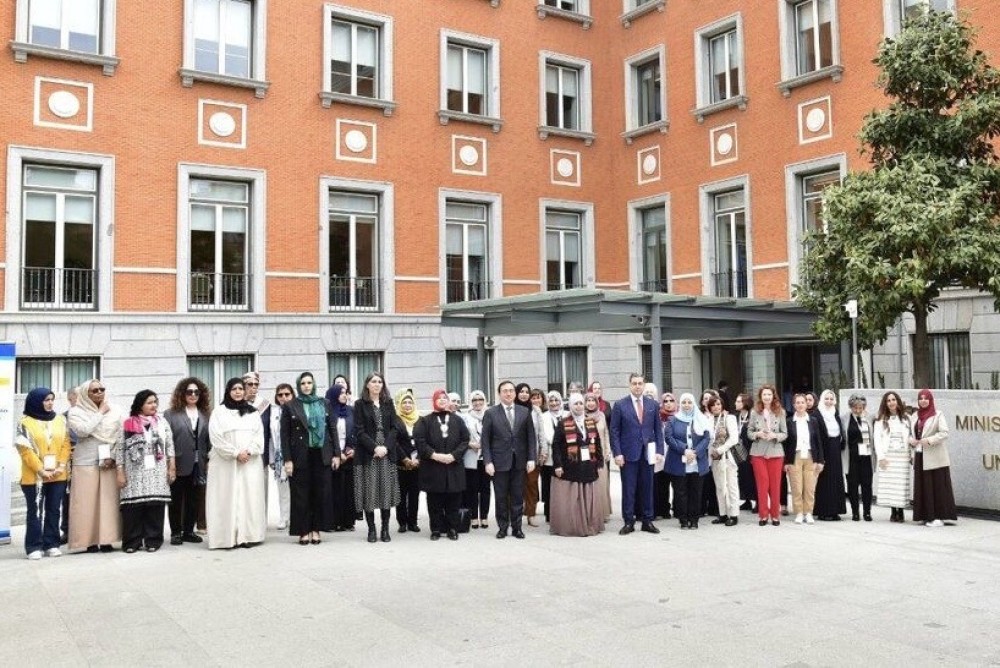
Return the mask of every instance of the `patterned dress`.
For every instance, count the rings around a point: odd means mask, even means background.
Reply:
[[[912,433],[910,420],[906,418],[902,420],[895,416],[891,416],[887,425],[877,419],[874,426],[876,451],[879,460],[887,460],[888,464],[885,470],[878,468],[877,505],[884,507],[903,508],[908,507],[911,496],[911,454],[908,440]]]
[[[378,509],[391,509],[400,503],[401,495],[395,463],[388,457],[374,458],[369,462],[361,465],[356,464],[354,468],[355,482],[355,506],[359,512],[372,512]],[[375,446],[385,446],[383,415],[379,406],[373,404],[376,426]]]
[[[141,433],[123,431],[117,452],[118,464],[123,465],[126,476],[126,486],[120,490],[120,505],[151,503],[170,503],[171,495],[168,480],[168,459],[175,456],[171,429],[162,418],[156,425]],[[151,458],[148,462],[152,465],[147,467],[147,455]]]

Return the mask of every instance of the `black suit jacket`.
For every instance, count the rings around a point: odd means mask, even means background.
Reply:
[[[309,437],[308,420],[304,405],[297,397],[282,406],[280,419],[281,429],[281,449],[284,462],[293,462],[293,471],[305,471],[308,464]],[[329,408],[324,399],[322,403],[324,410],[324,437],[321,451],[322,465],[330,467],[333,457],[340,455],[339,440],[331,428]]]
[[[175,451],[175,463],[177,476],[182,477],[192,474],[196,460],[199,465],[203,476],[207,470],[207,457],[211,446],[208,430],[209,416],[200,413],[196,432],[192,431],[191,424],[185,410],[176,411],[168,410],[164,415],[172,431]]]
[[[820,426],[820,421],[811,415],[807,421],[809,432],[810,454],[814,463],[821,464],[825,463],[824,448]],[[796,455],[797,435],[797,425],[794,414],[787,418],[787,437],[784,442],[785,464],[794,464]]]
[[[486,410],[483,419],[481,442],[484,464],[493,464],[497,472],[506,472],[513,469],[525,470],[528,461],[535,461],[537,454],[537,442],[531,413],[527,408],[514,404],[514,425],[512,429],[506,415],[505,409],[501,403]]]
[[[377,431],[376,426],[375,409],[373,403],[366,399],[358,399],[354,405],[354,424],[357,446],[355,452],[355,457],[359,464],[366,464],[372,462],[376,445],[375,439]],[[383,401],[380,405],[385,445],[388,451],[387,457],[390,463],[399,463],[402,452],[401,447],[408,445],[407,441],[406,429],[396,413],[392,401]]]

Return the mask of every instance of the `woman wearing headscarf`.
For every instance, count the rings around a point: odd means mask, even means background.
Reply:
[[[463,455],[463,461],[465,472],[465,488],[463,494],[462,506],[468,511],[470,518],[470,527],[474,529],[487,528],[491,494],[489,477],[486,473],[481,450],[482,423],[486,407],[486,396],[481,390],[474,390],[469,397],[470,408],[463,416],[470,436],[469,447]]]
[[[401,501],[396,465],[400,458],[400,448],[405,446],[405,429],[400,422],[382,374],[378,372],[371,372],[366,379],[360,397],[354,404],[354,420],[358,446],[356,451],[355,474],[355,502],[357,510],[364,513],[368,529],[367,542],[391,542],[389,529],[390,511]],[[376,535],[374,510],[380,510],[381,532]]]
[[[295,395],[295,389],[288,383],[280,383],[276,386],[274,402],[269,410],[265,411],[267,418],[266,431],[270,433],[270,441],[272,445],[268,454],[268,464],[277,488],[279,517],[278,530],[286,530],[290,522],[291,502],[289,478],[285,470],[282,449],[281,427],[282,407],[293,399]]]
[[[339,466],[339,445],[331,432],[328,406],[325,400],[317,394],[313,374],[303,371],[296,380],[297,395],[281,407],[281,422],[280,445],[284,470],[290,481],[291,505],[289,535],[298,536],[299,545],[320,544],[320,532],[330,526],[330,472]]]
[[[598,478],[595,490],[602,505],[604,521],[610,519],[612,508],[610,494],[610,481],[609,470],[611,458],[611,451],[609,445],[609,431],[608,422],[604,413],[600,408],[599,397],[591,392],[587,392],[584,396],[585,415],[594,421],[596,425],[604,458],[603,465],[598,468]]]
[[[539,487],[540,467],[535,467],[531,472],[526,474],[524,493],[524,515],[527,519],[528,526],[538,526],[534,519],[537,512],[537,505],[539,501]],[[532,399],[532,389],[528,383],[520,383],[515,386],[515,396],[514,403],[527,408],[537,429],[538,425],[538,418],[541,410],[534,407]],[[537,461],[542,461],[540,454]]]
[[[905,405],[898,393],[890,391],[883,395],[874,427],[874,442],[879,470],[877,493],[878,506],[891,507],[890,522],[905,523],[904,510],[910,499],[910,473],[911,455],[909,441],[913,434],[913,426]]]
[[[195,533],[197,514],[197,489],[204,486],[206,482],[208,452],[210,448],[208,425],[211,408],[207,385],[197,377],[187,377],[178,382],[171,396],[170,406],[163,416],[171,430],[175,454],[176,476],[171,486],[171,499],[168,509],[172,545],[180,545],[185,542],[202,543],[203,539]]]
[[[118,445],[115,450],[123,529],[122,549],[130,554],[140,549],[155,553],[163,544],[164,509],[171,499],[170,486],[176,479],[175,456],[172,434],[169,424],[157,415],[158,397],[151,389],[137,392],[132,403],[129,418],[125,420]]]
[[[814,524],[815,491],[817,476],[824,468],[825,453],[819,425],[816,419],[807,412],[807,403],[805,394],[793,394],[794,413],[787,421],[787,437],[784,442],[785,458],[785,470],[791,482],[793,510],[796,514],[794,520],[796,524]]]
[[[671,515],[670,490],[670,474],[665,470],[666,460],[661,463],[654,464],[654,518],[661,517],[665,519],[670,519]],[[665,436],[678,408],[675,395],[666,391],[661,397],[659,413],[661,430]]]
[[[240,547],[249,547],[264,541],[266,530],[265,474],[261,459],[264,449],[263,423],[256,409],[246,401],[243,379],[233,378],[227,382],[222,403],[213,410],[209,423],[209,434],[212,447],[210,454],[210,471],[206,493],[206,508],[209,549]]]
[[[859,487],[864,521],[872,522],[871,507],[873,495],[872,486],[875,461],[872,435],[873,427],[871,420],[866,411],[866,401],[863,396],[855,394],[849,398],[848,403],[851,412],[846,421],[847,446],[848,450],[847,492],[851,504],[853,521],[860,521],[859,508]]]
[[[736,418],[725,410],[721,395],[710,399],[707,404],[708,412],[706,416],[712,425],[712,435],[710,443],[711,472],[714,479],[718,506],[720,514],[712,523],[733,526],[738,523],[739,502],[738,469],[732,450],[738,443],[739,435]]]
[[[66,488],[71,447],[66,419],[53,410],[55,395],[49,388],[40,387],[30,391],[25,399],[24,414],[18,425],[14,442],[21,459],[21,487],[26,503],[25,551],[28,559],[37,560],[45,556],[60,557],[60,512]]]
[[[775,387],[770,384],[764,384],[758,390],[756,403],[750,417],[747,432],[752,444],[749,453],[757,490],[759,526],[767,526],[769,516],[772,526],[780,526],[781,501],[779,497],[784,476],[784,465],[785,455],[783,444],[787,438],[787,428],[785,413]]]
[[[599,470],[604,464],[603,446],[595,419],[586,415],[584,396],[578,393],[571,393],[568,400],[569,410],[555,427],[552,453],[554,472],[551,488],[551,512],[550,533],[555,535],[584,537],[596,535],[603,530],[606,517],[604,505],[600,497],[602,492],[595,487]]]
[[[688,392],[680,396],[679,408],[665,433],[667,448],[666,469],[672,480],[674,496],[674,515],[679,519],[681,529],[698,529],[698,522],[701,514],[702,480],[709,472],[708,452],[712,433],[712,425],[696,405],[694,396]]]
[[[832,390],[824,390],[821,394],[818,407],[818,418],[822,423],[825,436],[823,440],[824,464],[816,480],[814,515],[821,521],[839,521],[842,514],[846,513],[846,492],[841,452],[846,448],[845,430],[837,409],[837,397]]]
[[[72,455],[73,487],[70,504],[69,550],[85,549],[89,552],[112,551],[112,544],[121,540],[121,518],[114,449],[118,442],[122,426],[122,411],[107,399],[106,387],[99,379],[92,379],[78,386],[78,403],[68,411],[68,426],[78,439]]]
[[[330,407],[330,416],[331,428],[340,453],[340,463],[338,468],[332,470],[331,481],[331,521],[334,532],[353,531],[359,514],[355,506],[354,479],[354,460],[356,449],[356,434],[354,426],[354,413],[349,403],[350,392],[346,384],[335,383],[327,391],[326,397]]]
[[[918,393],[917,406],[917,418],[914,428],[914,433],[908,442],[914,451],[914,493],[913,520],[934,527],[943,526],[945,521],[957,521],[957,513],[950,475],[950,460],[946,442],[949,434],[944,415],[935,408],[934,398],[929,389],[923,389]]]
[[[546,393],[546,401],[548,410],[544,410],[539,417],[539,423],[542,427],[536,432],[538,443],[538,460],[541,464],[541,499],[544,505],[545,520],[549,523],[551,515],[550,493],[551,489],[551,483],[554,473],[554,461],[552,455],[552,445],[554,441],[556,428],[565,415],[562,396],[558,391],[553,390]]]
[[[750,462],[749,455],[738,465],[738,478],[740,497],[744,502],[739,509],[753,512],[757,497],[754,474]],[[749,393],[739,393],[734,400],[734,412],[739,433],[740,442],[748,454],[751,447],[751,440],[747,433],[747,429],[753,404],[753,400]]]
[[[404,533],[408,530],[415,533],[421,531],[418,525],[419,497],[421,489],[419,475],[419,468],[421,461],[414,435],[414,430],[420,418],[412,389],[407,388],[396,392],[395,402],[400,420],[407,431],[399,434],[400,456],[398,471],[400,494],[400,502],[396,507],[396,516],[400,533]],[[446,393],[448,403],[445,409],[451,411],[451,400]]]
[[[438,389],[433,394],[432,400],[433,412],[419,419],[413,431],[417,451],[421,462],[418,471],[420,489],[426,492],[430,523],[431,540],[437,540],[445,533],[450,540],[458,540],[459,512],[462,492],[465,486],[465,475],[462,459],[468,447],[470,435],[464,419],[450,409],[450,400],[446,390]]]

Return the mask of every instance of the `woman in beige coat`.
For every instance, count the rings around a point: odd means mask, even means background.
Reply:
[[[934,527],[943,526],[945,521],[957,521],[957,514],[950,474],[950,461],[947,446],[948,428],[943,414],[935,408],[933,394],[927,389],[919,391],[917,404],[918,410],[913,436],[908,441],[914,452],[913,468],[914,472],[913,520]]]

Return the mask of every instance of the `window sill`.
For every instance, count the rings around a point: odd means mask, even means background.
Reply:
[[[330,108],[333,103],[353,105],[372,108],[381,109],[384,115],[388,117],[392,115],[397,105],[392,101],[381,99],[324,91],[319,94],[323,108]]]
[[[737,108],[741,111],[745,111],[748,103],[748,97],[744,95],[738,95],[719,102],[700,107],[691,112],[696,118],[699,124],[704,122],[705,117],[733,108]]]
[[[652,123],[621,133],[621,135],[630,146],[636,138],[659,131],[665,135],[669,128],[669,120],[663,120]]]
[[[590,16],[572,11],[562,9],[543,4],[539,4],[535,7],[539,19],[543,19],[547,16],[551,16],[579,23],[581,24],[583,29],[588,30],[591,26],[594,19]]]
[[[504,121],[498,118],[465,113],[442,109],[437,112],[440,124],[445,126],[451,121],[456,121],[491,126],[494,133],[499,133]]]
[[[784,97],[790,97],[792,89],[797,88],[818,81],[829,78],[835,83],[840,83],[844,69],[843,65],[833,65],[779,82],[777,86]]]
[[[538,126],[539,139],[545,140],[550,136],[561,137],[582,140],[586,146],[591,146],[596,138],[595,134],[591,132],[582,131],[549,126]]]
[[[651,12],[656,11],[661,13],[665,10],[666,0],[656,0],[640,6],[626,13],[619,18],[624,28],[629,28],[632,22],[636,19]]]
[[[264,98],[271,82],[246,78],[181,68],[179,73],[183,87],[192,87],[195,81],[199,81],[254,90],[256,98]]]
[[[113,76],[120,62],[118,57],[79,52],[70,50],[37,45],[24,42],[11,41],[10,46],[16,62],[21,63],[27,62],[28,56],[32,55],[40,57],[101,66],[105,76]]]

